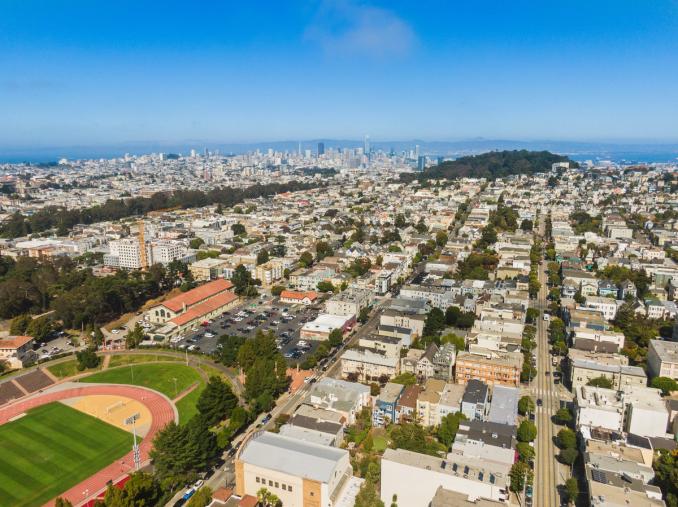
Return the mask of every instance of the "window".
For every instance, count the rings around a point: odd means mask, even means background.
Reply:
[[[310,496],[314,497],[312,496],[314,496],[314,492],[310,492]]]
[[[275,482],[275,488],[279,488],[279,483],[277,482]]]
[[[269,480],[268,483],[270,487],[273,487],[273,481],[271,480]]]
[[[282,484],[282,488],[285,492],[287,489],[287,488],[285,484]]]
[[[255,477],[256,483],[260,483],[260,478],[258,476],[256,478]]]
[[[288,491],[291,492],[292,492],[292,487],[290,484],[288,487]]]

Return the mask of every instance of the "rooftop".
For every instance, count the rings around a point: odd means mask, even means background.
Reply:
[[[295,476],[327,483],[331,480],[340,461],[348,456],[348,451],[327,446],[308,442],[268,432],[261,432],[252,437],[244,446],[238,458],[243,462]]]
[[[161,303],[159,303],[175,313],[179,313],[183,310],[184,306],[188,308],[205,300],[233,287],[233,284],[228,280],[222,279],[218,279],[200,286]]]

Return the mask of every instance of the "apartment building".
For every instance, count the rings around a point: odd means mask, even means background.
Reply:
[[[479,348],[472,351],[459,351],[456,357],[455,379],[457,383],[463,384],[467,383],[472,379],[480,380],[491,386],[496,384],[514,386],[519,385],[523,361],[523,355],[518,352],[511,352],[493,351]]]
[[[509,496],[508,490],[510,466],[498,463],[460,456],[450,455],[444,459],[401,449],[387,449],[382,457],[381,466],[381,500],[388,505],[395,496],[399,505],[410,507],[429,507],[439,487],[462,494],[469,498],[487,499],[507,504]]]
[[[417,401],[417,420],[422,426],[427,427],[436,426],[440,424],[439,412],[438,408],[446,383],[442,380],[431,378],[427,380],[423,390],[419,394]]]
[[[372,298],[372,292],[366,289],[350,288],[333,296],[326,302],[325,307],[326,312],[333,315],[338,315],[352,317],[357,317],[362,309],[367,307],[371,304]]]
[[[365,348],[355,348],[346,350],[342,355],[341,358],[342,378],[346,379],[353,379],[363,382],[379,381],[384,378],[391,378],[398,375],[400,363],[399,356],[388,355],[384,352]]]
[[[256,266],[253,277],[261,281],[263,287],[269,287],[283,278],[284,268],[284,264],[282,260],[278,259],[272,259],[264,263]]]
[[[651,376],[663,376],[675,379],[678,379],[678,342],[674,342],[661,340],[650,340],[647,358],[648,369]]]

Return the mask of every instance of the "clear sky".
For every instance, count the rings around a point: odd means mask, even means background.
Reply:
[[[392,140],[416,138],[434,140],[474,138],[594,140],[678,140],[678,0],[495,0],[329,1],[123,0],[1,0],[0,5],[0,145],[15,146],[202,140],[229,142],[319,138],[358,138],[367,133],[374,139]]]

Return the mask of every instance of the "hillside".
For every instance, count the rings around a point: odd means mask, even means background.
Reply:
[[[450,179],[469,177],[494,179],[517,174],[530,174],[550,171],[552,164],[558,162],[570,162],[571,166],[578,167],[577,163],[564,156],[545,151],[514,150],[508,151],[490,152],[474,156],[466,156],[453,161],[446,161],[441,164],[426,169],[422,174],[401,174],[401,180],[410,181],[415,179],[424,180],[445,178]]]

